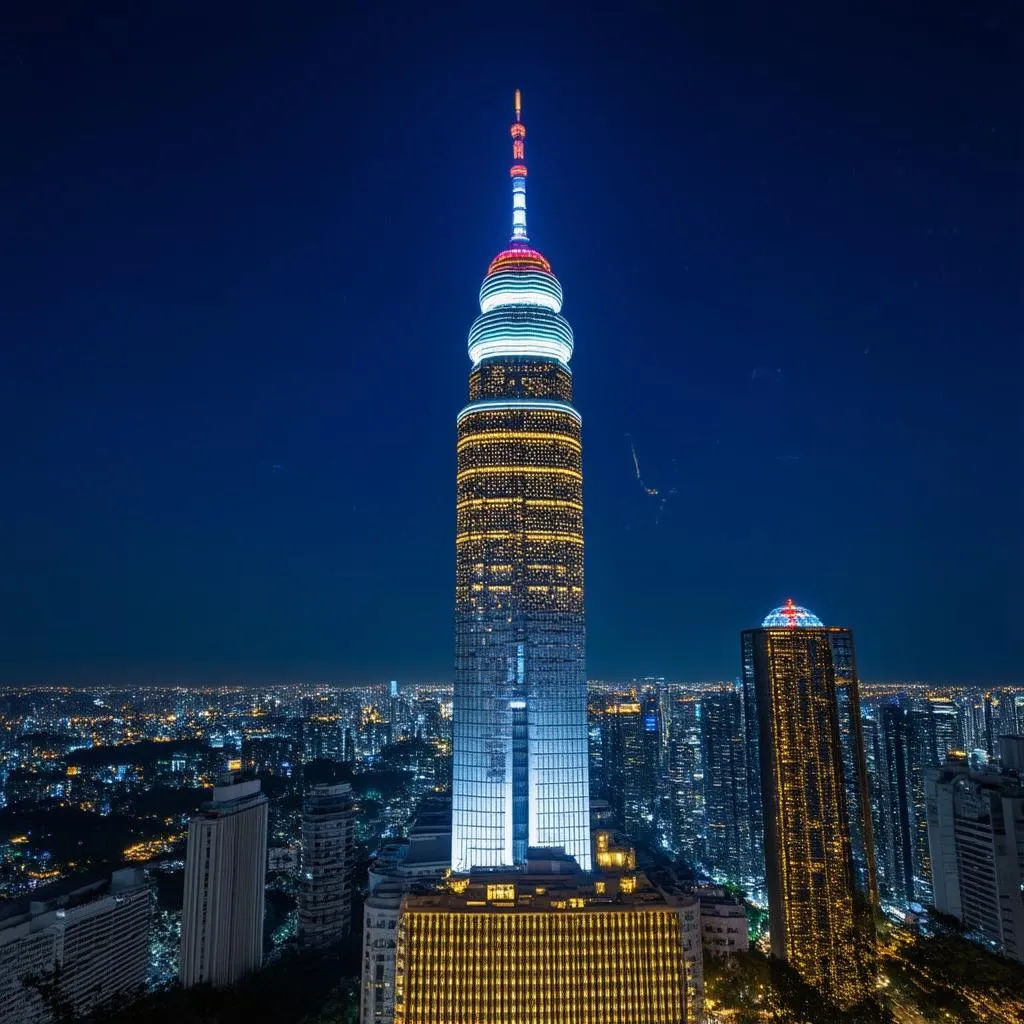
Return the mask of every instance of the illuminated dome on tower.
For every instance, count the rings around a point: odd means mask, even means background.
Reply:
[[[795,604],[792,598],[788,598],[784,605],[774,609],[763,621],[762,628],[775,628],[779,627],[792,628],[818,628],[823,627],[823,622],[815,615],[807,609]]]

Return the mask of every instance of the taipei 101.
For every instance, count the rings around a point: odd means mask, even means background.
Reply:
[[[6,105],[2,418],[6,427],[0,564],[0,1024],[1020,1024],[1024,1019],[1024,681],[1018,656],[1023,566],[1024,94],[1019,87],[1024,8],[1010,0],[928,4],[552,4],[497,8],[345,3],[88,6],[15,4],[0,20]]]

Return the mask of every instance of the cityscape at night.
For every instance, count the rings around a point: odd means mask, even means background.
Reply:
[[[1,415],[11,440],[0,591],[0,1024],[1020,1024],[1024,1019],[1024,680],[1016,654],[1024,564],[1020,376],[1024,319],[1020,54],[1024,10],[987,0],[976,7],[867,4],[854,12],[718,5],[516,9],[516,19],[394,5],[206,5],[114,17],[66,3],[14,13],[0,36],[0,75],[15,104],[7,261],[9,359]]]

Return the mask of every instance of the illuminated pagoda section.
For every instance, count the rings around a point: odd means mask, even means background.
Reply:
[[[764,811],[752,820],[755,848],[764,848],[760,865],[767,892],[772,955],[788,962],[803,979],[841,1007],[850,1007],[874,991],[876,967],[873,908],[877,901],[864,751],[852,633],[846,628],[822,625],[821,619],[790,601],[766,617],[762,627],[742,633],[745,715],[748,726],[748,751],[752,751],[750,805]]]
[[[528,847],[561,849],[584,870],[591,868],[583,591],[583,517],[580,415],[572,405],[572,329],[561,314],[562,289],[547,260],[528,241],[526,222],[525,129],[517,90],[512,135],[512,233],[509,245],[492,260],[479,292],[480,314],[469,330],[469,402],[457,420],[456,653],[454,720],[452,865],[455,872],[524,865]]]

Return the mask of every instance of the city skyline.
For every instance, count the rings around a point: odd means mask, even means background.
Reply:
[[[884,37],[863,13],[798,23],[787,11],[751,12],[741,30],[724,13],[680,14],[658,30],[616,17],[578,31],[557,13],[519,26],[536,44],[510,78],[491,67],[508,27],[491,11],[474,27],[412,10],[374,66],[360,53],[395,25],[370,11],[341,19],[256,11],[244,26],[214,11],[199,31],[184,12],[153,30],[132,17],[102,31],[85,16],[15,25],[17,56],[1,72],[18,103],[13,118],[8,254],[10,387],[0,418],[17,445],[0,526],[10,538],[0,570],[1,683],[268,682],[285,679],[450,678],[451,492],[435,486],[453,467],[445,427],[457,405],[470,297],[501,221],[492,198],[507,169],[493,130],[516,83],[531,99],[541,248],[564,270],[588,356],[576,385],[585,424],[590,677],[731,678],[736,672],[735,633],[790,596],[854,631],[864,677],[1011,684],[1017,671],[1009,643],[973,644],[973,635],[1010,637],[1021,614],[1014,537],[1021,517],[1012,366],[1018,306],[1012,93],[997,55],[1011,36],[996,4],[991,18],[938,9],[923,36],[911,16],[890,12]],[[389,643],[397,600],[410,610],[399,651]],[[429,158],[430,191],[412,186]],[[570,55],[555,44],[568,31],[579,43]]]

